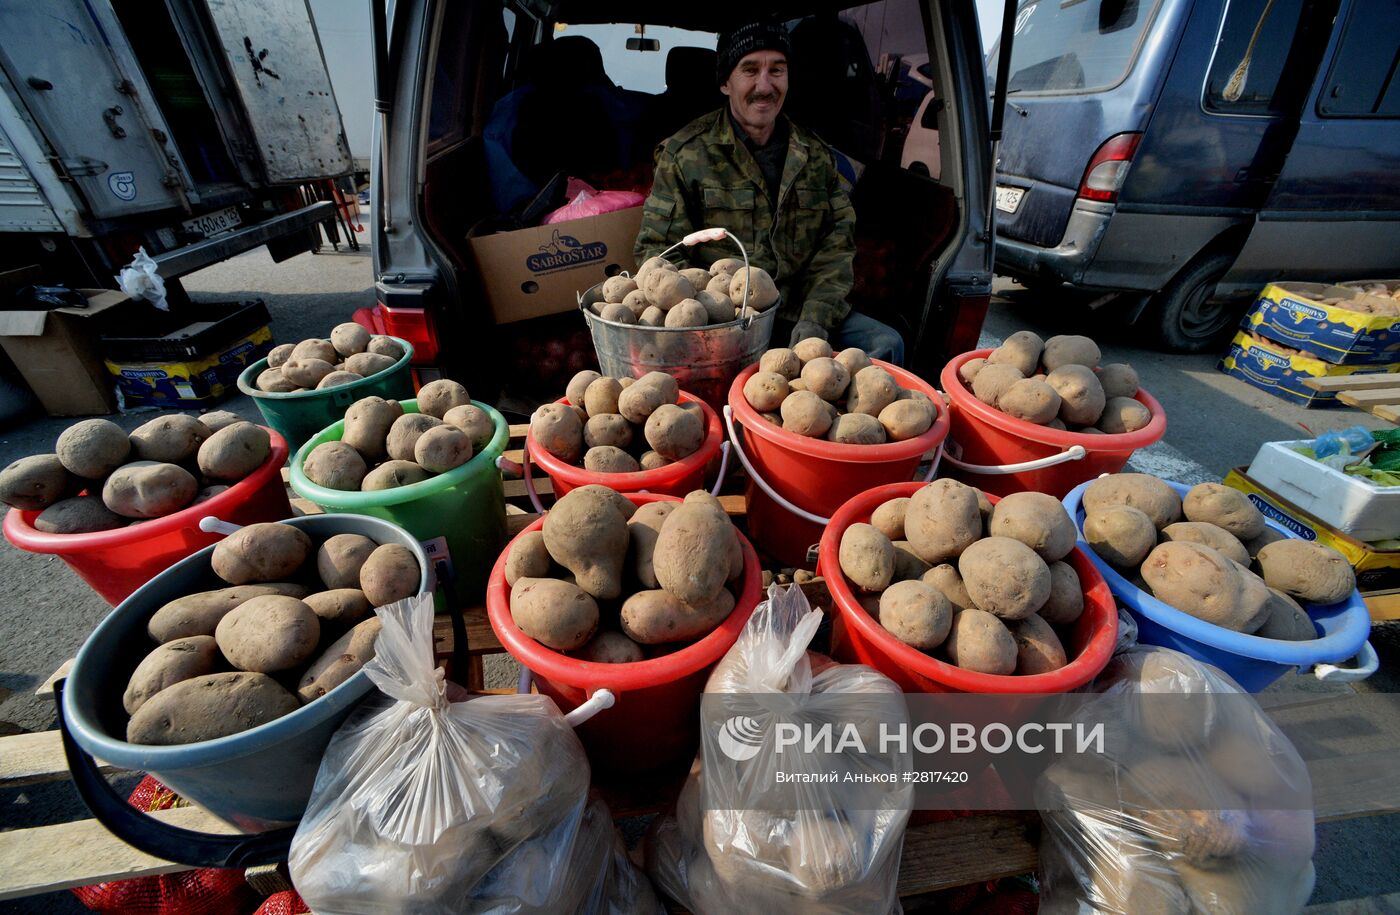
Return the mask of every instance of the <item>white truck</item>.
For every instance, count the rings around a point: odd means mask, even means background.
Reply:
[[[277,261],[309,249],[317,242],[317,223],[336,219],[334,205],[302,193],[298,186],[352,173],[352,157],[307,0],[0,0],[0,295],[21,285],[113,286],[113,276],[144,246],[167,283],[202,267],[265,244]]]

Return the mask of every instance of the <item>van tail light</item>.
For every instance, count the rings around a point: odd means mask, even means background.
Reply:
[[[423,308],[392,308],[377,302],[374,308],[357,310],[354,317],[355,321],[375,333],[392,335],[407,340],[414,348],[412,363],[416,365],[430,365],[436,363],[439,352],[439,343],[434,323],[430,314]]]
[[[1090,160],[1078,191],[1078,198],[1106,202],[1115,202],[1126,179],[1132,159],[1140,143],[1142,134],[1138,132],[1116,134],[1101,145]]]

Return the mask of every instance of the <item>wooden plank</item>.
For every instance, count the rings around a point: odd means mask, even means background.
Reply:
[[[519,439],[523,440],[527,435],[529,427],[528,423],[520,424],[509,424],[509,435],[512,440]]]
[[[110,833],[94,819],[0,832],[0,901],[114,880],[184,871],[190,868],[140,852]],[[238,831],[200,808],[184,807],[149,814],[166,824],[202,832],[234,833]]]
[[[484,606],[466,608],[463,613],[470,655],[499,654],[504,650],[492,629]],[[436,617],[434,624],[434,656],[440,659],[448,657],[453,653],[454,645],[451,619],[449,615],[441,614]]]
[[[1312,785],[1315,819],[1322,822],[1388,814],[1400,811],[1400,758],[1393,749],[1306,761]]]
[[[1369,413],[1394,424],[1400,424],[1400,402],[1378,405],[1371,407]]]
[[[70,774],[62,745],[60,731],[50,730],[33,733],[23,733],[0,738],[0,785],[7,789],[32,784],[67,779]],[[101,771],[115,771],[115,767],[101,761],[97,761]]]
[[[1312,905],[1303,910],[1303,915],[1372,915],[1383,912],[1400,912],[1400,893],[1392,893],[1384,895],[1350,899]]]
[[[1032,872],[1038,865],[1039,817],[1032,813],[1005,813],[961,817],[937,823],[912,827],[906,833],[898,880],[898,894],[904,897]]]
[[[1372,620],[1376,622],[1384,622],[1400,620],[1400,589],[1389,590],[1362,594],[1363,599],[1370,613]]]
[[[1309,378],[1302,379],[1302,383],[1309,388],[1322,392],[1363,391],[1394,387],[1400,387],[1400,374],[1392,373],[1366,373],[1341,376]]]
[[[504,480],[503,485],[505,499],[529,498],[523,480]],[[542,496],[554,494],[552,481],[546,476],[538,475],[533,477],[533,483],[537,494]]]
[[[1377,406],[1400,404],[1400,383],[1384,389],[1353,392],[1349,391],[1341,392],[1338,397],[1343,403],[1363,409],[1370,409]]]
[[[36,697],[54,699],[54,685],[58,680],[66,678],[70,672],[75,660],[71,658],[62,663],[57,670],[53,672],[35,692]]]

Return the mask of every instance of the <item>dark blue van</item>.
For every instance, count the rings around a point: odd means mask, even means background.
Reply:
[[[1245,300],[1271,279],[1330,281],[1400,276],[1400,3],[1395,0],[1022,0],[1018,7],[1008,80],[1009,99],[996,187],[997,270],[1034,287],[1069,287],[1092,294],[1093,304],[1121,308],[1165,349],[1192,352],[1216,348],[1237,322]]]

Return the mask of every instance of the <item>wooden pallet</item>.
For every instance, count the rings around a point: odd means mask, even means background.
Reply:
[[[900,897],[911,902],[939,891],[1033,872],[1037,866],[1041,824],[1037,814],[1026,812],[980,813],[907,829],[898,883]],[[0,833],[0,901],[107,881],[189,870],[186,866],[154,858],[126,845],[92,819]],[[1400,811],[1400,778],[1377,783],[1378,760],[1370,757],[1310,763],[1318,821]],[[0,738],[0,787],[17,787],[68,779],[69,774],[57,730]],[[604,794],[618,819],[658,812],[673,801],[680,777],[663,777],[653,782],[604,787]],[[470,656],[475,660],[504,651],[491,628],[483,605],[463,609]],[[200,808],[190,807],[151,814],[162,821],[201,831],[227,832],[230,828]],[[522,482],[507,481],[507,532],[512,537],[538,518],[528,507]],[[451,618],[443,616],[435,624],[435,653],[441,661],[453,655]],[[821,579],[802,585],[813,606],[829,611],[830,597]],[[481,663],[473,663],[461,683],[478,692],[510,692],[481,688]],[[742,495],[722,496],[727,512],[740,519],[746,510]],[[1356,786],[1363,777],[1371,779],[1366,796],[1386,798],[1380,803],[1358,804]],[[52,697],[53,683],[65,676],[71,661],[62,666],[36,692]],[[513,448],[506,455],[516,461],[525,426],[511,426]],[[321,511],[314,504],[293,498],[294,509],[307,515]],[[548,478],[536,480],[536,493],[549,497]],[[100,763],[105,772],[118,771]]]
[[[1400,374],[1390,373],[1369,373],[1334,377],[1307,378],[1302,380],[1305,386],[1323,393],[1335,393],[1340,401],[1392,423],[1400,423]]]

